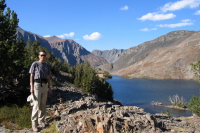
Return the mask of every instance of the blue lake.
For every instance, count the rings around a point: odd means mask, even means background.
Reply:
[[[157,102],[161,102],[164,104],[168,105],[170,104],[169,97],[177,94],[181,97],[185,97],[184,98],[187,103],[191,99],[193,95],[198,96],[200,95],[200,83],[194,81],[186,80],[172,80],[174,79],[166,80],[144,79],[129,79],[117,76],[113,76],[113,77],[114,78],[106,80],[112,85],[112,88],[114,92],[114,98],[126,106],[137,106],[143,108],[147,112],[152,113],[150,114],[160,113],[163,111],[169,110],[169,111],[173,117],[187,116],[191,116],[192,115],[190,111],[182,111],[165,107],[163,106],[155,106],[151,105],[151,101]]]

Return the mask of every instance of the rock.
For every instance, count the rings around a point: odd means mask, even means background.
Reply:
[[[58,111],[59,110],[63,110],[65,107],[61,104],[57,106]]]
[[[58,96],[63,97],[61,98],[66,99],[65,97],[67,94],[68,100],[60,104],[53,105],[53,109],[48,109],[55,112],[57,110],[61,118],[57,123],[57,127],[58,131],[62,133],[67,132],[82,133],[86,132],[91,133],[89,132],[97,133],[95,132],[104,133],[120,133],[124,132],[129,133],[139,133],[139,132],[143,133],[149,132],[147,133],[152,133],[157,132],[155,133],[166,132],[179,132],[184,131],[193,132],[197,130],[200,125],[192,127],[189,127],[190,123],[196,123],[200,120],[193,121],[189,121],[183,120],[179,118],[170,118],[169,116],[162,114],[157,114],[153,115],[148,113],[143,109],[135,106],[122,106],[119,102],[113,101],[101,101],[97,100],[95,96],[88,95],[71,88],[69,85],[67,89],[62,87],[63,91],[58,90],[57,93],[62,92]],[[191,117],[191,119],[198,118],[196,117]]]
[[[100,121],[97,125],[97,129],[96,129],[98,133],[104,133],[105,132],[104,129],[103,125]]]
[[[60,114],[57,109],[54,113],[54,116],[59,116]]]
[[[152,115],[148,113],[146,115],[147,121],[148,119],[151,124],[154,131],[157,129],[155,128],[159,126],[155,117]]]
[[[56,121],[56,129],[61,133],[71,133],[69,132],[78,133],[86,133],[84,132],[93,133],[146,133],[177,132],[200,132],[200,117],[194,117],[172,118],[164,114],[157,114],[153,115],[148,113],[143,109],[135,106],[122,106],[119,102],[113,101],[115,102],[109,101],[98,101],[93,96],[85,94],[75,89],[72,90],[76,92],[70,92],[71,86],[70,88],[69,84],[67,88],[57,88],[54,94],[47,107],[48,112],[53,115],[51,117],[47,117],[46,120],[47,122]],[[64,101],[61,103],[53,103],[60,97],[66,100],[65,95],[71,100]],[[18,131],[14,131],[13,133],[18,132],[31,132],[28,130],[22,130]],[[0,127],[1,132],[8,131],[1,127]],[[90,103],[93,106],[89,106]]]

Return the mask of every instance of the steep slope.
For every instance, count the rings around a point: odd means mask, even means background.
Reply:
[[[19,27],[17,29],[17,37],[20,38],[21,38],[25,41],[23,42],[27,42],[29,39],[31,42],[35,42],[33,41],[38,40],[40,43],[40,45],[46,48],[50,51],[51,51],[51,48],[47,40],[45,40],[42,36],[29,32],[24,30]]]
[[[98,57],[94,55],[88,51],[80,45],[74,41],[69,39],[61,39],[55,36],[51,37],[45,38],[49,43],[51,47],[54,54],[68,62],[73,65],[86,61],[88,61],[91,65],[92,66],[99,66],[104,64],[108,64],[108,62],[104,59],[100,57]]]
[[[189,64],[194,62],[200,58],[200,32],[194,31],[173,31],[154,40],[146,42],[138,46],[130,48],[123,53],[120,58],[113,66],[112,74],[116,75],[132,77],[149,77],[159,79],[164,79],[168,78],[177,79],[190,79],[194,77],[194,75]]]
[[[108,61],[109,63],[113,63],[117,61],[121,55],[123,53],[124,49],[114,49],[110,50],[103,50],[105,51],[97,50],[92,50],[94,51],[90,52],[96,56],[102,57]]]
[[[87,61],[89,62],[91,66],[97,66],[105,64],[108,64],[108,62],[104,59],[100,57],[95,56],[73,40],[65,39],[61,39],[55,36],[51,37],[43,37],[39,35],[29,32],[25,31],[19,27],[17,29],[17,35],[19,39],[21,37],[26,43],[29,39],[32,43],[33,42],[36,40],[38,40],[42,46],[46,48],[50,51],[54,53],[55,56],[60,58],[63,61],[65,61],[71,64],[72,65],[74,65],[78,63],[83,63],[81,62]]]

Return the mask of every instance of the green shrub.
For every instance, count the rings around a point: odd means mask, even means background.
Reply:
[[[78,64],[75,66],[74,67],[72,75],[74,75],[74,84],[79,87],[85,92],[91,94],[95,94],[99,97],[104,98],[111,100],[113,100],[113,91],[111,85],[103,79],[99,78],[97,75],[97,74],[94,69],[90,66],[89,62],[83,62],[85,63]]]
[[[185,107],[187,106],[183,103],[178,102],[176,103],[171,104],[176,107],[186,108]]]
[[[109,73],[105,71],[103,74],[106,80],[107,79],[111,79],[112,77],[113,76]]]
[[[168,110],[160,112],[163,114],[165,114],[170,117],[172,117],[170,111]]]
[[[194,96],[193,96],[191,100],[188,102],[188,106],[187,106],[192,113],[198,115],[200,114],[200,97]]]
[[[166,114],[170,117],[171,117],[171,112],[170,114],[169,110],[166,110]]]
[[[0,107],[0,124],[5,126],[5,128],[9,129],[13,129],[17,130],[25,128],[30,128],[31,126],[31,119],[30,121],[31,115],[31,110],[32,110],[30,106],[26,105],[22,107],[20,107],[16,105],[9,105],[11,106],[6,106]]]
[[[185,108],[186,107],[186,103],[184,98],[183,97],[179,97],[176,93],[176,95],[172,96],[173,97],[169,96],[169,100],[172,104],[173,106],[178,107]]]

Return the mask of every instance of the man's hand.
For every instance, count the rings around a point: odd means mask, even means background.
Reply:
[[[35,88],[31,87],[30,92],[32,94],[34,94],[34,89]]]
[[[30,93],[33,94],[34,94],[34,74],[30,74]]]

